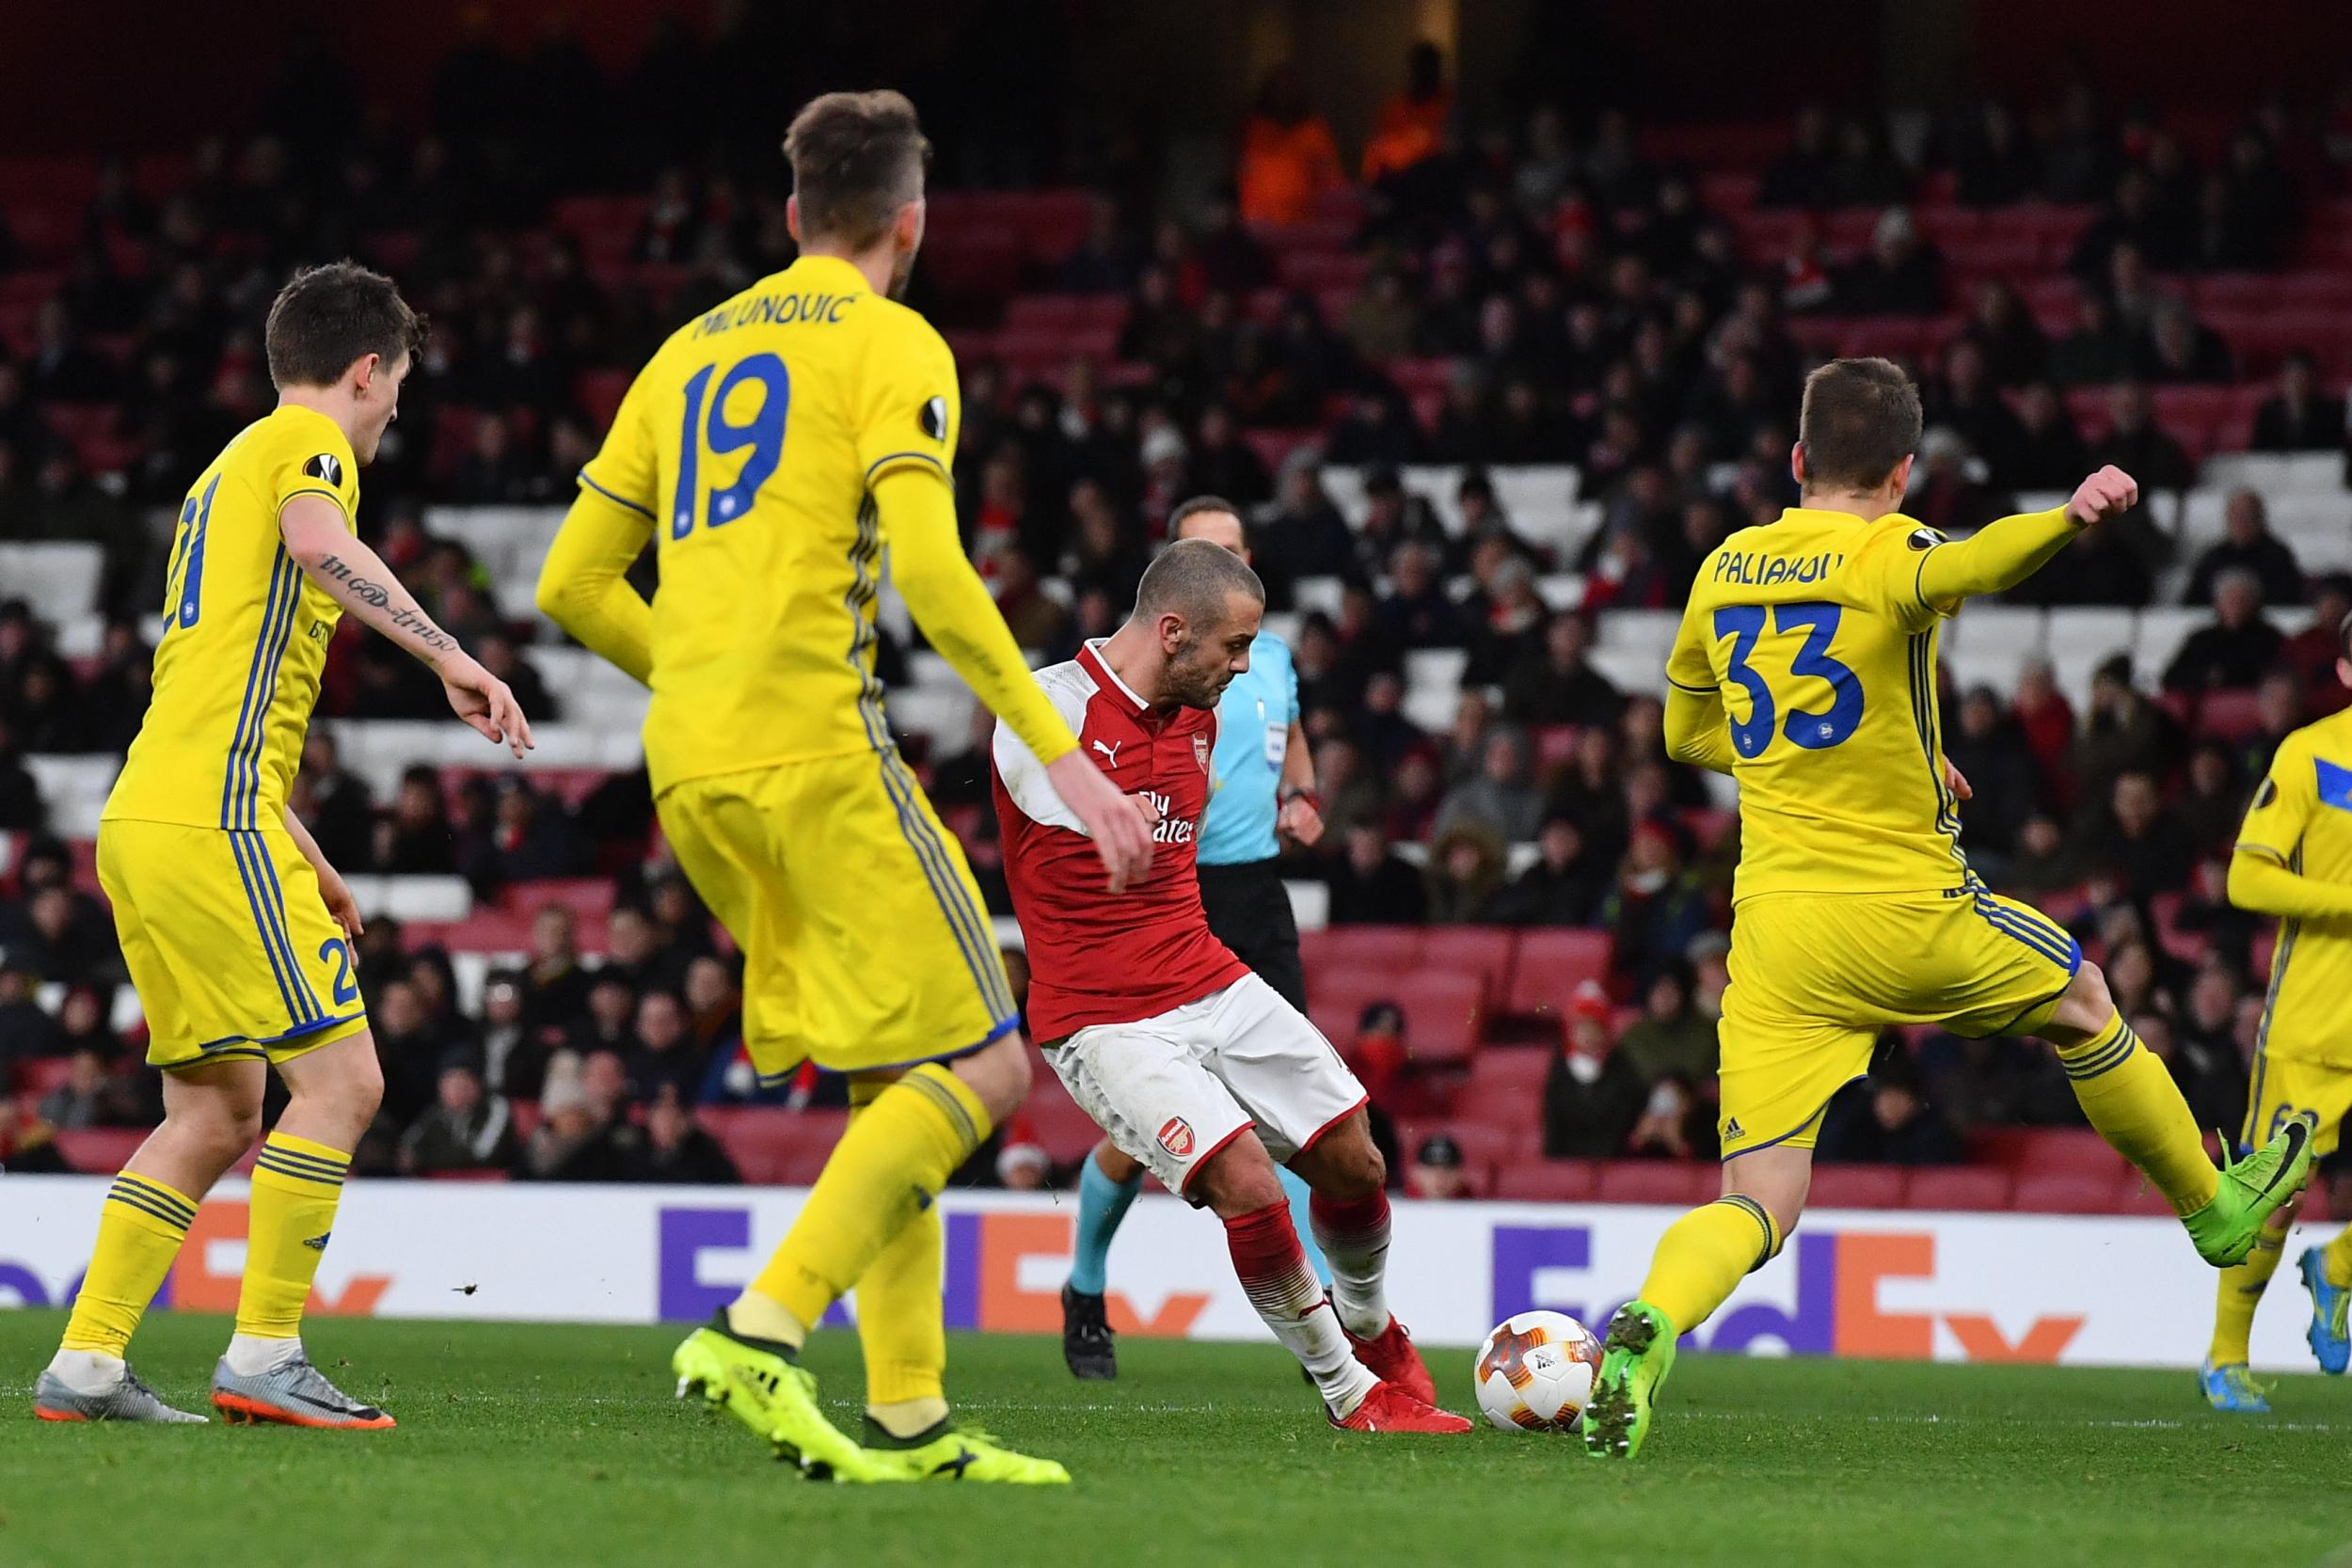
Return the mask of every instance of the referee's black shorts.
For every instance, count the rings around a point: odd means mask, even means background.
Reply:
[[[1303,1014],[1308,1008],[1297,928],[1276,858],[1257,862],[1198,867],[1200,887],[1210,929],[1249,968]]]

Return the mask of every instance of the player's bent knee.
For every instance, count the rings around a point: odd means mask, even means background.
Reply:
[[[2042,1033],[2064,1037],[2058,1043],[2072,1043],[2075,1038],[2090,1036],[2105,1027],[2116,1007],[2101,969],[2086,959],[2066,990]]]
[[[1290,1163],[1313,1190],[1334,1199],[1349,1200],[1367,1196],[1386,1185],[1387,1170],[1384,1158],[1371,1137],[1365,1114],[1359,1111]]]
[[[1225,1220],[1287,1203],[1272,1159],[1254,1133],[1245,1132],[1195,1167],[1184,1195],[1205,1206]]]
[[[981,1100],[993,1121],[1000,1123],[1019,1108],[1030,1090],[1032,1076],[1031,1061],[1023,1036],[1016,1030],[980,1049],[949,1064],[950,1070]]]

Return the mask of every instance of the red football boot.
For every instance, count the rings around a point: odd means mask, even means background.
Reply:
[[[1463,1434],[1473,1430],[1470,1421],[1434,1406],[1396,1384],[1384,1381],[1375,1385],[1353,1412],[1343,1418],[1329,1415],[1330,1425],[1343,1431],[1389,1433],[1426,1433]]]
[[[1403,1324],[1391,1315],[1384,1331],[1369,1340],[1348,1335],[1356,1358],[1384,1382],[1393,1384],[1423,1404],[1437,1406],[1438,1399],[1434,1379]]]

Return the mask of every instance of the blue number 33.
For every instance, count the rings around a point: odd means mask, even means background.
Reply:
[[[1788,665],[1791,676],[1819,678],[1830,686],[1833,699],[1825,711],[1792,710],[1778,729],[1790,742],[1808,750],[1828,750],[1850,737],[1861,721],[1864,703],[1860,681],[1851,668],[1829,656],[1828,648],[1838,628],[1843,609],[1826,602],[1807,601],[1775,606],[1748,605],[1719,607],[1712,621],[1715,637],[1732,639],[1727,673],[1750,697],[1751,713],[1744,722],[1735,720],[1728,724],[1735,748],[1742,758],[1755,759],[1766,750],[1773,736],[1778,711],[1771,688],[1750,660],[1771,617],[1776,632],[1804,631],[1804,640]]]

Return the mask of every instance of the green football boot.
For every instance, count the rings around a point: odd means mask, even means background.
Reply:
[[[1610,1322],[1604,1342],[1604,1356],[1590,1400],[1582,1413],[1581,1427],[1587,1456],[1601,1459],[1631,1459],[1639,1453],[1652,1421],[1658,1388],[1673,1366],[1677,1331],[1661,1310],[1637,1299],[1621,1307]]]
[[[2221,1167],[2215,1197],[2183,1221],[2201,1257],[2217,1268],[2232,1267],[2247,1259],[2266,1222],[2275,1212],[2300,1191],[2309,1177],[2313,1152],[2311,1125],[2299,1118],[2287,1121],[2265,1146]]]

